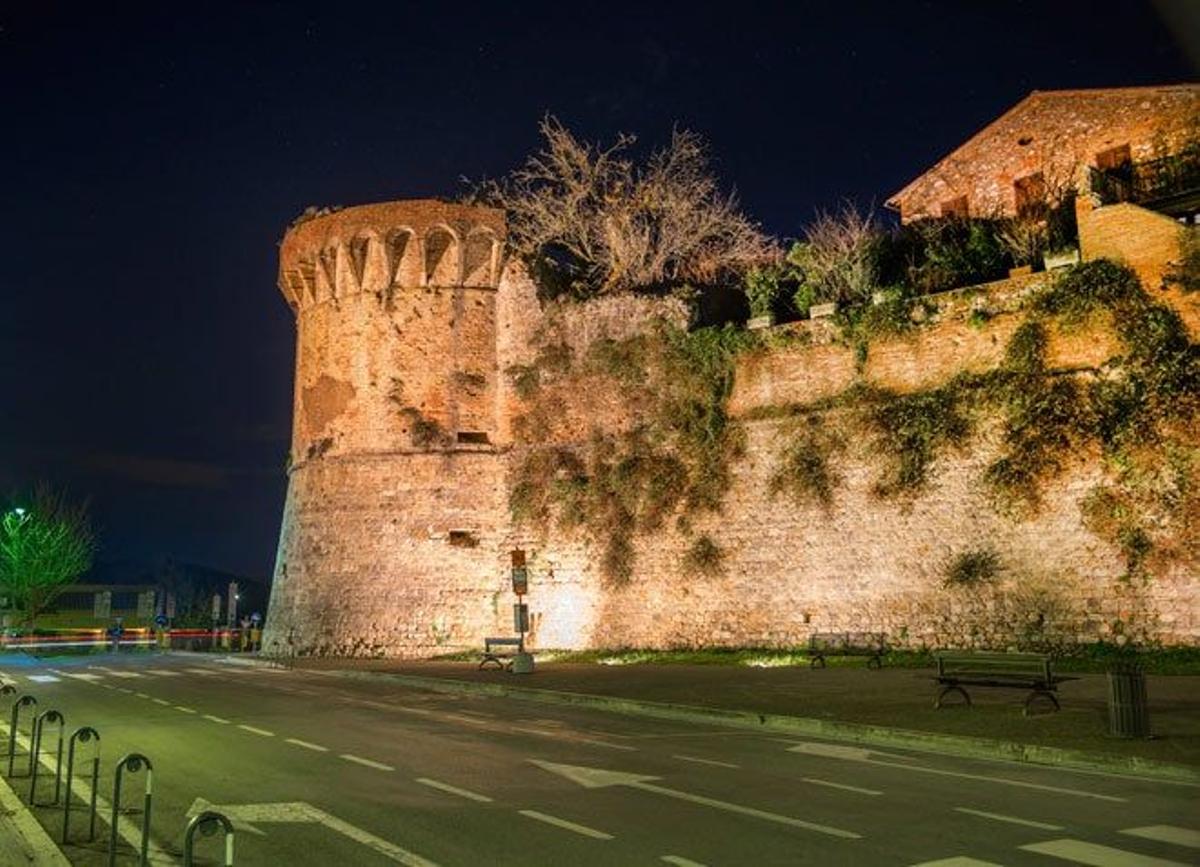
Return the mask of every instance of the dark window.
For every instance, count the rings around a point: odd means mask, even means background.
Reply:
[[[475,534],[469,531],[461,530],[451,530],[449,533],[449,544],[454,547],[473,548],[478,546],[479,541]]]
[[[1047,188],[1044,176],[1041,171],[1018,179],[1014,182],[1016,214],[1023,217],[1039,217],[1045,215],[1047,208]]]
[[[461,444],[480,444],[485,445],[490,442],[487,432],[471,431],[461,431],[457,433],[457,442]]]
[[[1132,162],[1131,150],[1129,144],[1122,145],[1104,150],[1097,153],[1095,158],[1096,168],[1102,171],[1109,171],[1118,170],[1129,167]]]
[[[964,195],[943,201],[940,206],[940,212],[942,217],[967,218],[969,214],[968,201],[967,196]]]

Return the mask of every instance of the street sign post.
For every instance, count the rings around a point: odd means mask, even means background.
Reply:
[[[534,667],[533,655],[526,651],[524,643],[525,633],[529,631],[530,622],[528,605],[522,599],[528,591],[528,569],[524,550],[516,549],[511,552],[511,576],[513,591],[518,601],[513,605],[514,623],[514,630],[518,632],[520,639],[518,650],[514,655],[510,671],[517,674],[533,673]]]

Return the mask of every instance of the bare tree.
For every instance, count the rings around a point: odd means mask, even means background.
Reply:
[[[32,628],[36,618],[67,586],[92,565],[95,543],[86,503],[71,504],[61,495],[42,485],[35,492],[28,506],[13,508],[0,518],[0,582],[15,607],[24,611],[26,623]]]
[[[845,304],[861,303],[869,300],[876,286],[877,277],[876,246],[881,234],[872,212],[864,213],[847,201],[837,213],[819,212],[815,220],[804,229],[805,241],[795,249],[793,257],[805,275],[805,281],[816,289],[819,300],[835,301]]]
[[[547,116],[539,126],[546,145],[503,181],[485,184],[479,196],[508,211],[512,243],[518,252],[533,257],[547,257],[571,271],[596,291],[607,292],[691,282],[703,285],[738,276],[756,264],[775,260],[779,254],[772,240],[740,210],[735,196],[721,193],[709,167],[706,146],[698,134],[676,129],[668,146],[651,154],[642,166],[635,163],[628,153],[636,138],[623,134],[608,148],[580,141],[553,116]]]

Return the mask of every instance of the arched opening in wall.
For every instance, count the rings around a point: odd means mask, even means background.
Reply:
[[[387,259],[391,269],[391,283],[404,286],[419,286],[421,282],[421,265],[419,251],[415,233],[405,228],[393,229],[387,236],[386,245]]]
[[[337,250],[336,245],[320,250],[317,255],[317,267],[331,289],[332,292],[336,286],[336,272]]]
[[[364,235],[359,235],[352,238],[348,246],[348,253],[351,267],[355,280],[361,285],[363,281],[371,237]]]
[[[472,286],[491,286],[495,284],[493,273],[493,260],[496,241],[494,233],[488,229],[476,229],[469,234],[466,241],[464,253],[464,284]]]
[[[437,286],[452,286],[460,284],[459,251],[457,238],[448,227],[438,226],[430,229],[425,238],[425,272],[427,276],[426,284]]]

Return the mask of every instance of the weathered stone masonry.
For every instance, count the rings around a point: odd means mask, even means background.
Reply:
[[[996,431],[984,432],[971,448],[939,458],[928,489],[910,502],[881,502],[869,492],[877,470],[870,456],[851,449],[836,467],[842,482],[830,508],[795,506],[768,493],[787,420],[746,421],[747,445],[721,512],[698,518],[692,533],[709,532],[727,552],[720,577],[687,576],[679,563],[691,540],[672,528],[639,540],[633,580],[620,589],[604,583],[586,539],[513,526],[507,506],[511,474],[522,451],[513,423],[526,410],[504,371],[533,358],[535,337],[550,321],[580,357],[596,339],[627,337],[660,315],[681,323],[685,314],[676,302],[625,296],[557,307],[541,304],[520,263],[502,261],[503,217],[493,210],[430,202],[408,202],[352,208],[294,226],[281,247],[280,286],[298,318],[293,455],[265,646],[292,640],[301,652],[421,656],[476,645],[485,634],[511,633],[508,551],[519,546],[531,552],[535,647],[794,644],[816,629],[877,629],[906,644],[976,643],[999,647],[1036,628],[1069,640],[1093,641],[1126,632],[1170,642],[1200,642],[1200,581],[1191,564],[1173,564],[1145,582],[1125,582],[1121,553],[1083,528],[1078,503],[1103,473],[1097,454],[1081,454],[1048,489],[1039,514],[1022,522],[996,514],[978,481],[996,448]],[[863,375],[867,381],[906,391],[996,364],[1018,319],[1006,311],[1043,278],[1036,275],[944,300],[938,322],[912,338],[873,345]],[[806,401],[841,390],[856,376],[853,353],[812,323],[809,344],[755,354],[740,363],[729,412],[743,420],[757,407]],[[1010,570],[1000,592],[942,591],[942,571],[948,557],[985,542],[998,548]],[[629,423],[618,387],[563,395],[564,438],[578,443],[592,427],[613,430]],[[1055,366],[1095,367],[1116,351],[1111,333],[1053,334],[1049,353]],[[1121,232],[1110,229],[1141,217],[1125,205],[1098,209],[1080,220],[1085,253],[1121,257]],[[1200,334],[1197,302],[1147,284]],[[964,320],[981,296],[997,313],[983,329],[968,328]],[[1144,277],[1162,272],[1159,253],[1131,250]]]

